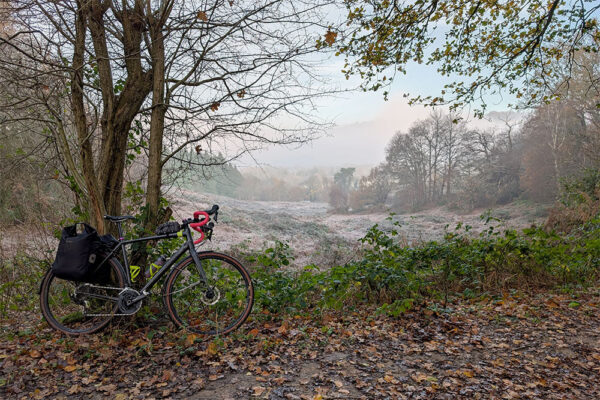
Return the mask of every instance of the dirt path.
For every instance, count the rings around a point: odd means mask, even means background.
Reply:
[[[171,325],[162,319],[142,328],[131,326],[115,327],[100,335],[74,339],[59,336],[34,319],[32,329],[22,330],[23,321],[4,321],[0,349],[0,398],[140,398],[242,399],[255,398],[280,399],[328,399],[332,398],[393,399],[487,399],[491,398],[574,399],[600,399],[600,319],[598,315],[600,300],[597,290],[594,295],[584,295],[575,299],[565,295],[546,295],[533,298],[508,297],[503,299],[454,304],[450,313],[441,313],[425,308],[396,319],[373,315],[373,310],[365,309],[352,313],[285,317],[261,314],[245,325],[243,331],[225,338],[208,342],[182,332],[171,332]]]

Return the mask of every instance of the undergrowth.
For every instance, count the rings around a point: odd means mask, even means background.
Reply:
[[[479,235],[472,235],[469,226],[458,225],[452,230],[447,228],[443,240],[426,242],[416,246],[407,246],[398,241],[398,223],[389,231],[384,231],[377,225],[373,226],[361,240],[365,248],[362,259],[322,271],[316,265],[308,265],[298,272],[280,268],[289,264],[289,247],[281,242],[248,260],[253,264],[252,274],[255,285],[257,307],[273,312],[296,312],[308,309],[345,309],[367,304],[377,304],[381,312],[397,315],[424,301],[440,302],[445,306],[453,296],[470,297],[488,294],[498,294],[510,289],[546,289],[560,286],[583,287],[597,283],[600,258],[600,219],[594,219],[567,234],[560,234],[535,227],[519,230],[501,230],[489,223],[497,220],[487,216],[488,228]]]
[[[561,287],[576,288],[597,284],[599,275],[600,253],[600,218],[594,218],[566,234],[535,227],[519,230],[508,229],[502,230],[492,224],[500,220],[485,215],[488,228],[478,235],[472,234],[471,227],[460,224],[451,229],[446,227],[444,239],[410,246],[399,236],[399,225],[396,221],[388,231],[375,224],[361,240],[363,248],[357,260],[323,270],[316,265],[309,265],[299,270],[283,268],[291,263],[293,255],[288,244],[280,242],[261,252],[246,256],[243,262],[249,266],[255,287],[255,312],[288,313],[318,312],[329,309],[351,309],[366,305],[376,305],[380,311],[395,316],[423,302],[432,302],[444,306],[455,297],[470,297],[499,294],[511,289],[529,290]],[[49,264],[26,256],[18,256],[10,260],[4,259],[0,264],[0,313],[4,318],[9,311],[33,309],[37,303],[37,288],[42,275]]]

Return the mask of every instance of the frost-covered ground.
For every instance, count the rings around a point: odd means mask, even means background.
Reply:
[[[239,256],[268,248],[277,240],[288,243],[295,257],[293,265],[297,267],[312,264],[325,268],[346,262],[357,256],[357,251],[360,247],[359,240],[372,225],[378,224],[385,230],[390,229],[389,212],[354,214],[332,214],[327,203],[243,201],[216,195],[183,191],[172,196],[172,206],[176,221],[190,217],[195,210],[211,208],[212,204],[220,204],[219,221],[215,229],[212,242],[206,243],[205,247],[222,250]],[[459,221],[474,227],[471,232],[478,233],[486,226],[479,216],[487,210],[479,210],[466,214],[457,214],[441,207],[410,214],[394,215],[394,220],[400,222],[400,237],[408,244],[421,241],[441,239],[446,225],[453,229]],[[52,259],[58,241],[44,229],[36,226],[25,229],[16,227],[0,231],[0,258],[13,256],[20,252]],[[536,222],[543,222],[541,206],[512,204],[492,210],[492,215],[502,218],[504,226],[524,227]]]
[[[360,245],[358,241],[373,224],[379,224],[385,229],[390,229],[389,213],[384,212],[359,214],[333,214],[326,203],[244,201],[221,196],[183,191],[173,203],[174,215],[179,220],[192,215],[193,211],[200,209],[208,209],[214,204],[220,204],[219,222],[215,229],[213,240],[207,247],[236,252],[246,252],[263,249],[272,245],[276,240],[288,242],[296,257],[294,265],[301,266],[313,263],[325,267],[351,259]],[[408,243],[420,241],[440,239],[444,234],[444,227],[448,224],[451,230],[460,222],[471,225],[474,233],[480,232],[487,225],[479,216],[487,210],[479,210],[466,214],[457,214],[441,207],[410,214],[393,216],[394,220],[399,221],[401,236]],[[509,227],[524,227],[543,220],[538,209],[534,206],[513,204],[492,210],[492,215],[499,217],[503,220],[502,225]]]

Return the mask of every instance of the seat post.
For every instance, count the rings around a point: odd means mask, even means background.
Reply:
[[[122,252],[123,260],[125,268],[129,271],[129,264],[127,256],[127,252],[125,247],[123,244],[121,248]],[[121,225],[121,221],[116,222],[119,234],[119,242],[121,242],[124,240],[124,236],[123,231]]]
[[[124,237],[121,225],[121,221],[117,221],[119,222],[116,222],[118,230],[119,236],[119,241],[121,241],[125,238]]]

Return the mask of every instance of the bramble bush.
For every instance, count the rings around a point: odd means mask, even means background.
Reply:
[[[451,297],[460,296],[469,297],[486,294],[497,294],[510,289],[554,288],[560,285],[582,287],[596,284],[599,277],[600,251],[600,219],[594,219],[567,234],[560,234],[537,227],[520,230],[508,229],[502,230],[492,224],[496,219],[489,216],[481,216],[487,219],[488,228],[478,235],[472,235],[470,226],[457,225],[453,231],[447,228],[443,240],[426,242],[413,246],[407,246],[398,241],[398,223],[389,231],[384,231],[377,225],[373,226],[361,240],[364,246],[364,256],[361,260],[322,271],[312,264],[299,271],[283,270],[281,266],[288,265],[291,256],[288,245],[279,243],[252,259],[252,275],[255,282],[257,307],[273,312],[297,312],[301,310],[329,308],[341,309],[355,307],[361,304],[373,304],[379,306],[380,311],[393,315],[397,315],[424,301],[443,302],[444,308]]]

